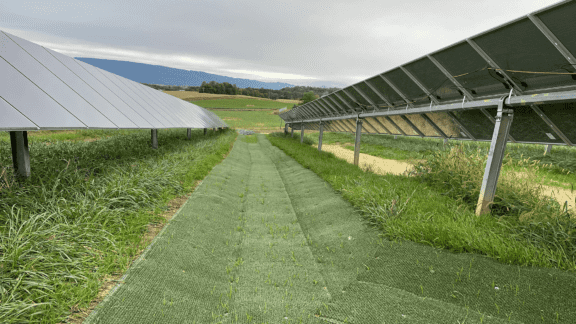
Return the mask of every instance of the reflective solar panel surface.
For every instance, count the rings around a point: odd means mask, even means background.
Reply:
[[[75,129],[85,129],[174,128],[204,128],[229,127],[220,118],[207,110],[154,89],[87,64],[10,34],[0,31],[0,130],[9,131]]]
[[[396,134],[409,136],[446,137],[475,140],[491,140],[498,102],[501,97],[510,96],[508,105],[514,108],[514,117],[510,131],[510,140],[522,143],[541,143],[565,145],[576,145],[576,111],[574,107],[576,100],[576,7],[576,1],[564,1],[512,21],[374,76],[281,114],[281,118],[292,124],[308,120],[304,128],[313,128],[319,120],[367,118],[368,124],[363,126],[363,132]],[[341,131],[356,131],[346,122],[326,122],[330,129]]]

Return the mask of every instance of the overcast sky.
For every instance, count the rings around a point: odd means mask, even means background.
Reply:
[[[270,82],[278,81],[299,85],[321,85],[335,82],[342,86],[348,85],[385,71],[439,49],[560,1],[555,0],[412,0],[349,1],[331,0],[250,1],[154,0],[98,0],[52,1],[0,0],[0,29],[69,56],[121,60],[165,66]]]

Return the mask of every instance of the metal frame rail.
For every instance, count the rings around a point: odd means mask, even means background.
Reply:
[[[489,154],[476,211],[477,215],[489,213],[489,206],[493,199],[505,149],[507,142],[546,145],[545,154],[549,154],[553,145],[574,146],[574,142],[543,112],[539,105],[548,104],[576,103],[576,44],[565,31],[567,27],[556,22],[561,20],[556,17],[576,15],[576,2],[568,0],[545,8],[400,66],[327,95],[279,115],[289,128],[300,127],[302,143],[305,128],[313,129],[319,124],[319,150],[321,150],[323,131],[356,132],[354,164],[358,165],[361,132],[372,133],[424,137],[450,139],[480,141],[489,141],[474,136],[453,112],[479,110],[494,127]],[[496,39],[501,43],[511,42],[511,35],[519,30],[523,33],[531,32],[530,38],[519,42],[514,41],[514,46],[532,46],[535,50],[547,55],[545,61],[554,60],[555,65],[564,63],[562,72],[522,71],[502,68],[497,62],[503,62],[502,54],[487,42],[486,38]],[[510,131],[515,107],[529,107],[550,129],[547,137],[555,139],[552,134],[557,135],[558,141],[522,141],[511,136]],[[455,67],[446,59],[447,55],[453,55],[464,47],[468,54],[474,56],[475,64],[486,64],[483,70],[493,78],[477,89],[480,93],[470,88],[470,82],[458,78],[478,71],[453,76]],[[426,114],[446,114],[463,136],[450,137]],[[426,136],[406,115],[418,115],[440,136]],[[452,97],[442,98],[437,90],[441,87],[431,87],[431,81],[445,79],[450,85],[444,88],[446,93],[452,92]],[[408,135],[391,117],[398,116],[418,135]],[[526,64],[535,64],[532,57],[527,59],[521,56],[526,48],[515,53],[507,54],[506,60],[514,60],[514,54],[523,59]],[[531,73],[537,77],[520,80],[515,73]],[[376,117],[385,118],[398,132],[393,132]],[[496,117],[486,111],[490,108],[497,108]],[[426,96],[417,99],[419,92]],[[459,100],[455,95],[456,91],[461,95]],[[494,90],[502,86],[507,90]],[[439,60],[444,56],[444,64]],[[559,32],[554,35],[553,29]]]

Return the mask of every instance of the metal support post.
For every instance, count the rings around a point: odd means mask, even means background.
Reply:
[[[30,159],[28,143],[27,131],[10,131],[10,135],[12,154],[13,164],[16,176],[20,178],[27,178],[31,176]]]
[[[302,123],[301,126],[301,130],[300,143],[303,143],[304,133],[304,128],[305,130],[304,123]]]
[[[157,149],[158,147],[157,133],[157,129],[152,129],[151,132],[151,141],[152,149]]]
[[[552,145],[553,144],[547,144],[545,150],[544,155],[546,155],[551,153]]]
[[[291,125],[291,136],[293,139],[294,135],[294,127],[292,123]]]
[[[394,135],[394,139],[397,139],[397,136],[399,135]]]
[[[356,122],[356,135],[355,142],[354,159],[354,163],[357,167],[359,164],[360,144],[362,125],[362,119],[358,118]]]
[[[478,202],[476,209],[476,215],[479,216],[490,212],[489,205],[493,202],[506,146],[509,133],[513,118],[513,110],[509,108],[505,108],[504,102],[507,96],[500,99],[496,117],[496,121],[487,162],[484,174],[482,185]]]
[[[444,138],[443,143],[443,145],[446,145],[448,142],[448,138]]]
[[[321,122],[320,121],[319,138],[318,147],[318,151],[321,151],[322,149],[323,130],[323,128],[324,124]]]
[[[284,130],[284,134],[287,135],[288,133],[288,124],[285,124]]]
[[[187,139],[190,140],[191,140],[191,128],[188,128],[187,131]]]
[[[204,128],[204,135],[208,134],[207,133],[207,128]]]

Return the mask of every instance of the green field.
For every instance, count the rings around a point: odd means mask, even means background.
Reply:
[[[159,149],[150,149],[150,130],[44,132],[29,136],[32,175],[26,182],[20,183],[14,180],[9,138],[5,132],[0,133],[0,248],[0,323],[58,323],[71,314],[71,310],[86,307],[96,298],[104,277],[124,272],[145,246],[143,237],[149,224],[162,225],[167,221],[160,215],[169,209],[169,200],[188,194],[228,152],[237,135],[234,131],[214,132],[210,130],[205,137],[202,130],[192,130],[192,140],[186,140],[186,129],[160,129],[158,133]],[[68,140],[102,138],[97,141],[89,142]]]
[[[265,132],[278,131],[284,126],[284,122],[278,115],[274,115],[272,111],[230,111],[212,110],[213,112],[232,128],[252,130],[259,132]]]
[[[576,315],[576,222],[573,215],[554,200],[542,200],[524,184],[544,176],[559,183],[576,183],[576,149],[554,145],[551,154],[543,156],[543,145],[507,144],[501,175],[510,170],[526,171],[529,178],[510,180],[500,176],[492,214],[479,217],[474,214],[490,143],[451,140],[444,147],[441,139],[362,134],[361,152],[391,160],[419,160],[411,177],[369,173],[310,145],[318,142],[318,133],[305,133],[305,145],[300,144],[299,131],[292,138],[281,133],[284,123],[271,111],[213,111],[231,127],[273,134],[244,136],[232,131],[192,130],[192,141],[186,139],[186,129],[158,130],[159,150],[150,149],[150,130],[94,130],[29,132],[32,177],[22,184],[14,179],[8,133],[0,132],[0,235],[0,323],[61,323],[78,310],[85,310],[96,299],[100,288],[112,276],[115,288],[86,323],[439,323],[570,323]],[[149,226],[164,226],[175,211],[171,202],[176,196],[187,202],[151,243],[143,239]],[[325,132],[323,144],[354,142],[354,134]]]
[[[240,109],[280,109],[285,107],[289,109],[295,104],[291,103],[286,103],[268,100],[248,99],[217,99],[213,100],[205,100],[189,101],[192,103],[201,107],[208,108],[217,108]]]

